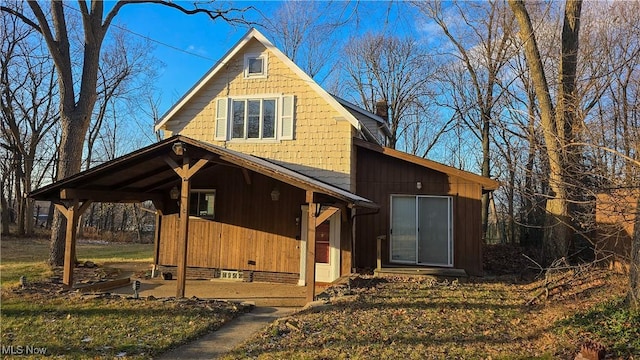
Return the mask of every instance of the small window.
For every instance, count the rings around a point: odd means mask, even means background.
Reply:
[[[267,73],[267,58],[265,54],[259,55],[254,54],[250,54],[245,56],[245,77],[249,78],[250,77],[266,77]]]
[[[190,196],[190,202],[189,215],[193,216],[211,218],[213,218],[215,213],[214,211],[215,197],[215,190],[208,189],[206,190],[192,190]]]

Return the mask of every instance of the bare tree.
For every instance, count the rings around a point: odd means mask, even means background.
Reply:
[[[104,3],[100,0],[92,0],[89,5],[84,1],[77,2],[81,16],[83,35],[83,44],[80,79],[76,79],[78,72],[74,72],[74,64],[68,24],[67,5],[61,1],[51,1],[50,17],[45,13],[37,1],[28,1],[32,14],[28,14],[17,7],[0,6],[0,11],[17,17],[42,35],[56,68],[60,100],[60,116],[61,138],[59,157],[58,178],[65,178],[80,171],[85,138],[97,98],[98,69],[103,42],[112,22],[123,6],[130,4],[151,3],[167,6],[187,14],[204,14],[213,20],[247,23],[242,16],[247,9],[213,9],[198,7],[198,3],[194,4],[192,9],[186,8],[176,3],[162,0],[145,0],[139,1],[125,0],[117,1],[105,15]],[[64,258],[64,228],[62,219],[56,211],[52,233],[51,254],[48,262],[52,265],[62,265]]]
[[[288,1],[282,3],[272,16],[265,17],[265,27],[274,37],[276,45],[307,74],[321,83],[335,68],[335,57],[337,53],[334,49],[340,44],[340,34],[338,30],[347,23],[355,11],[351,9],[351,3],[330,1],[324,2],[308,2]]]
[[[567,168],[574,165],[575,157],[569,156],[567,144],[572,142],[577,115],[577,96],[576,75],[578,59],[580,18],[582,4],[581,0],[567,0],[565,4],[564,21],[562,32],[562,47],[559,65],[559,73],[556,105],[552,103],[550,88],[544,69],[531,19],[523,1],[509,0],[509,4],[517,19],[520,27],[520,35],[540,110],[541,121],[549,163],[549,182],[550,190],[546,204],[545,232],[543,242],[546,260],[553,260],[567,255],[571,234],[571,217],[569,206],[569,190]]]
[[[13,153],[13,165],[15,193],[17,200],[18,235],[30,235],[33,231],[33,202],[22,195],[31,192],[36,172],[43,173],[49,164],[43,159],[42,142],[58,119],[58,112],[55,103],[57,97],[53,64],[48,59],[39,42],[34,40],[35,31],[12,17],[4,17],[0,20],[2,44],[0,59],[0,104],[2,108],[0,130],[3,135],[2,146]]]
[[[367,110],[376,113],[376,105],[379,101],[386,102],[388,106],[388,114],[386,118],[391,132],[390,147],[395,148],[411,124],[416,124],[422,121],[410,120],[419,114],[422,120],[430,115],[419,111],[424,109],[427,103],[426,98],[432,94],[429,85],[435,69],[427,52],[413,39],[388,36],[381,34],[368,34],[360,38],[354,38],[350,40],[344,52],[345,56],[342,63],[342,67],[346,74],[346,84],[347,90],[358,98],[358,102]]]
[[[629,290],[627,299],[631,307],[638,309],[640,306],[640,197],[637,198],[636,209],[634,231],[631,249]]]
[[[491,128],[502,110],[499,104],[510,79],[503,74],[505,66],[515,54],[515,49],[512,45],[512,35],[515,23],[512,13],[506,10],[502,2],[496,1],[487,2],[452,2],[445,12],[440,2],[415,2],[414,6],[423,14],[437,24],[452,48],[444,46],[443,54],[452,59],[446,71],[439,72],[450,99],[444,105],[451,108],[463,123],[481,143],[482,153],[481,175],[487,177],[491,177],[490,147],[491,139]],[[488,224],[489,193],[482,197],[482,211],[483,237],[486,233]],[[448,21],[452,18],[457,18],[456,22]]]

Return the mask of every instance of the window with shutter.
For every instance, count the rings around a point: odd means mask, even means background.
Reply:
[[[294,96],[268,96],[263,97],[246,97],[220,98],[216,100],[215,140],[224,141],[230,140],[234,141],[245,140],[292,140],[294,132]]]

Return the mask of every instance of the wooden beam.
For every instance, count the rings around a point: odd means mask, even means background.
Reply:
[[[147,192],[159,189],[159,188],[163,188],[167,185],[172,183],[176,183],[177,179],[173,176],[173,173],[171,173],[170,177],[155,182],[145,187],[138,189],[143,192]]]
[[[185,295],[187,256],[189,219],[190,193],[190,178],[187,176],[182,177],[179,220],[178,247],[177,276],[177,282],[176,297],[182,299]],[[183,174],[189,174],[189,157],[185,155],[183,158],[183,164],[180,172]]]
[[[141,181],[147,180],[168,171],[167,167],[161,166],[161,167],[154,169],[151,171],[147,171],[137,176],[130,178],[126,179],[111,186],[111,190],[120,190],[138,182]]]
[[[189,167],[187,171],[187,177],[190,178],[194,175],[206,165],[212,158],[213,157],[209,154],[203,157],[203,158],[198,160],[194,165]]]
[[[245,168],[242,168],[241,170],[246,184],[249,185],[251,185],[251,179],[249,171]]]
[[[306,250],[306,287],[307,285],[306,301],[310,302],[315,300],[315,270],[316,266],[315,257],[315,248],[316,226],[314,195],[313,191],[306,191],[306,198],[308,205],[307,247]]]
[[[129,201],[140,202],[148,200],[162,200],[162,195],[159,193],[126,192],[118,191],[94,190],[65,188],[60,190],[60,199],[64,200],[83,199],[90,199],[95,202],[127,202]]]
[[[164,160],[181,178],[184,177],[182,173],[182,167],[175,162],[171,157],[165,155]]]
[[[340,209],[333,207],[329,207],[321,212],[321,213],[316,219],[316,227],[320,225],[338,211]]]
[[[163,214],[161,210],[156,208],[155,222],[154,243],[154,265],[158,265],[159,263],[159,257],[160,237],[162,224]]]

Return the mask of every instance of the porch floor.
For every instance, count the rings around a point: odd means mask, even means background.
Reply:
[[[306,305],[306,287],[289,284],[266,283],[260,282],[243,282],[224,280],[187,280],[185,286],[185,297],[195,297],[201,298],[248,302],[257,306],[280,307],[300,307]],[[138,292],[141,297],[152,296],[159,298],[166,297],[174,297],[176,293],[176,280],[147,279],[141,280],[141,287]],[[130,284],[108,292],[124,295],[134,295]],[[316,295],[323,291],[326,287],[316,287]]]
[[[373,275],[380,276],[408,275],[415,276],[428,276],[452,278],[467,278],[468,275],[464,269],[450,268],[422,267],[394,266],[396,265],[384,265],[384,267],[375,269]]]

